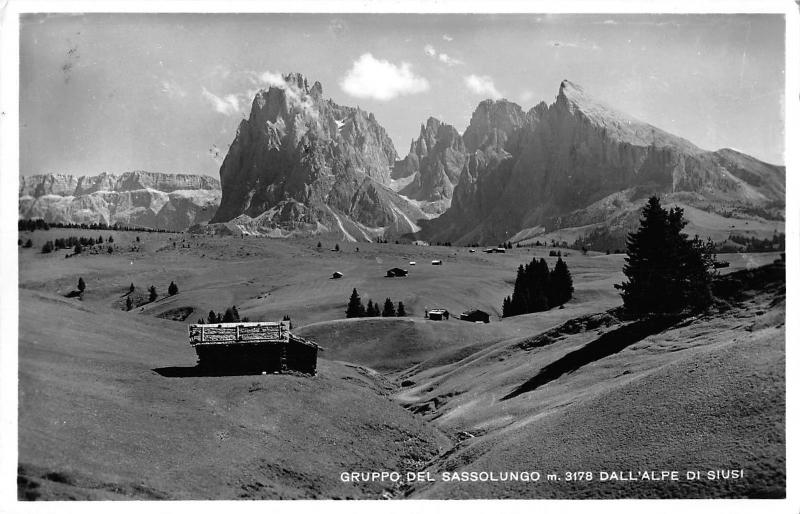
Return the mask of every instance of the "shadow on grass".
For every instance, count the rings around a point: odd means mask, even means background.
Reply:
[[[168,367],[152,368],[153,371],[164,377],[173,378],[200,377],[242,376],[255,375],[261,375],[262,371],[236,369],[230,368],[229,369],[221,368],[209,369],[198,366],[172,366]],[[273,372],[267,371],[267,375]]]
[[[538,374],[501,399],[501,401],[507,400],[536,389],[560,377],[565,374],[573,372],[586,365],[619,352],[649,336],[665,330],[679,321],[680,317],[655,317],[636,321],[604,334],[595,340],[542,368]]]

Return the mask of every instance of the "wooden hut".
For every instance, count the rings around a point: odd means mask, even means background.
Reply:
[[[449,319],[449,313],[446,309],[436,308],[427,311],[427,315],[428,319],[440,321]]]
[[[316,343],[294,335],[289,330],[289,320],[279,322],[245,322],[206,324],[193,324],[189,326],[189,340],[198,355],[198,367],[211,372],[241,372],[245,373],[276,372],[281,373],[296,371],[312,375],[316,373],[317,353],[320,348]]]
[[[477,309],[472,310],[461,313],[460,319],[465,321],[476,322],[489,323],[490,319],[490,314],[484,311]]]
[[[408,270],[403,269],[395,267],[396,268],[389,269],[386,273],[386,277],[406,277],[408,274]]]

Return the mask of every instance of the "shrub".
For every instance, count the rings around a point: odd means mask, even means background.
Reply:
[[[81,276],[78,281],[77,287],[80,292],[83,293],[86,288],[86,285],[84,280]]]

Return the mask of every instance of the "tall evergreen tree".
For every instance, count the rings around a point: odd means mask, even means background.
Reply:
[[[571,275],[565,262],[559,257],[550,276],[549,302],[551,306],[562,305],[570,299],[574,291]]]
[[[397,313],[397,317],[404,317],[407,315],[405,309],[404,305],[402,301],[400,301],[399,303],[398,301]]]
[[[86,285],[84,279],[81,277],[80,276],[77,285],[78,290],[82,293],[85,291],[86,287]]]
[[[681,232],[687,223],[683,218],[683,210],[676,207],[669,210],[662,208],[658,197],[651,197],[643,209],[639,230],[628,235],[626,264],[622,269],[628,281],[614,286],[620,290],[626,310],[632,314],[640,316],[653,313],[676,313],[686,308],[701,309],[711,302],[710,284],[712,279],[713,260],[712,246],[703,243],[697,238],[689,240],[687,235]]]
[[[395,317],[396,313],[394,305],[390,298],[386,298],[383,309],[383,314],[382,312],[383,317]]]
[[[216,313],[212,310],[210,310],[208,316],[208,323],[211,324],[216,323],[217,321],[217,317]]]
[[[507,297],[504,298],[502,308],[502,317],[509,317],[514,315],[512,310],[511,303],[511,298],[507,296]]]
[[[129,294],[134,292],[135,288],[134,284],[132,283],[131,282],[129,289]]]
[[[129,295],[126,299],[126,310],[130,311],[133,307],[133,302],[130,296]]]
[[[171,296],[178,294],[178,287],[174,282],[172,280],[168,288],[168,294]]]
[[[369,299],[367,304],[365,313],[367,317],[371,317],[378,316],[380,315],[379,311],[375,305],[373,303],[371,299]]]
[[[363,317],[365,314],[365,309],[360,297],[355,287],[352,293],[345,313],[347,318]]]
[[[158,295],[157,291],[154,285],[151,285],[148,290],[149,292],[149,302],[153,302],[157,299]]]
[[[235,322],[239,322],[240,320],[240,316],[238,310],[235,305],[231,307],[233,308],[232,309],[233,321]]]
[[[235,321],[232,308],[228,307],[225,311],[222,321],[224,323],[231,323]]]

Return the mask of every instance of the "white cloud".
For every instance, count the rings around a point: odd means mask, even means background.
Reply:
[[[399,96],[420,93],[426,91],[430,88],[429,82],[424,78],[414,74],[409,63],[403,62],[398,66],[386,60],[375,59],[370,53],[365,53],[358,58],[340,81],[340,86],[346,93],[358,98],[370,98],[382,101],[387,101]]]
[[[589,43],[583,42],[579,43],[575,42],[561,41],[555,40],[547,41],[547,45],[557,48],[558,47],[574,48],[581,49],[600,50],[600,47],[595,43],[587,44]]]
[[[441,62],[449,66],[455,66],[453,65],[463,64],[463,62],[448,55],[444,53],[438,53],[432,45],[429,44],[424,47],[424,53],[430,57],[438,59]]]
[[[491,76],[479,76],[472,74],[471,75],[464,77],[465,84],[474,93],[482,95],[487,95],[491,98],[495,99],[500,98],[503,96],[496,87]]]
[[[444,53],[440,53],[437,58],[442,62],[449,66],[454,66],[456,65],[463,64],[463,61],[450,57],[449,55]]]
[[[202,92],[203,96],[208,100],[217,112],[226,115],[234,115],[240,113],[240,101],[238,96],[234,94],[226,95],[222,97],[215,95],[203,87]]]
[[[182,88],[175,82],[171,80],[163,80],[161,84],[161,92],[172,98],[182,98],[187,96],[186,91]]]
[[[447,34],[443,34],[442,37],[442,39],[449,42],[453,41],[453,37],[452,37]]]
[[[292,82],[287,82],[283,75],[279,72],[265,71],[258,75],[258,83],[271,87],[279,88],[284,90],[289,101],[308,115],[312,117],[317,118],[319,114],[310,95],[308,95],[304,89],[298,88],[296,84]],[[254,96],[256,92],[253,92],[250,98]]]

